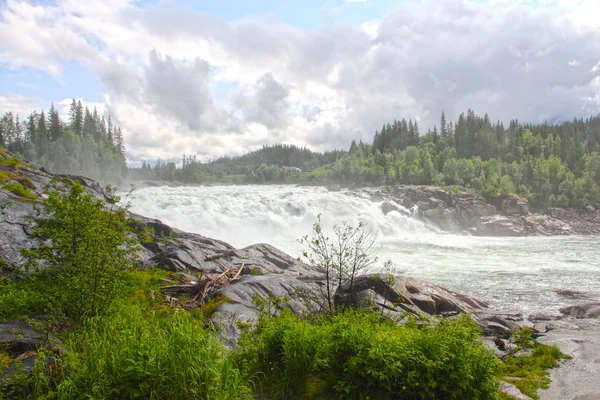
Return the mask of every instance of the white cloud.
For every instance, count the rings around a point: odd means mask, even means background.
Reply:
[[[352,139],[371,140],[374,131],[393,118],[412,118],[420,121],[422,130],[436,122],[442,109],[450,119],[468,108],[505,120],[515,117],[523,121],[576,117],[600,112],[599,77],[600,32],[586,16],[598,10],[599,1],[562,0],[558,8],[553,5],[530,7],[529,1],[495,0],[494,4],[465,0],[455,0],[406,2],[387,15],[356,27],[332,24],[310,31],[301,31],[268,16],[227,22],[218,18],[166,5],[141,10],[130,0],[83,3],[73,0],[61,0],[55,5],[34,5],[16,0],[8,0],[0,12],[0,62],[15,68],[37,68],[60,79],[65,61],[74,60],[94,69],[104,84],[106,108],[122,126],[131,157],[148,159],[177,157],[184,153],[198,153],[204,158],[247,151],[268,142],[288,142],[323,149],[348,146]],[[1,96],[0,105],[26,109],[36,101]],[[219,102],[215,99],[214,90],[222,90]],[[222,101],[229,91],[230,101]]]
[[[18,115],[23,121],[32,111],[39,110],[49,105],[44,99],[34,97],[30,97],[14,94],[7,94],[5,95],[0,95],[0,114],[4,114],[6,112],[13,112],[13,114]]]

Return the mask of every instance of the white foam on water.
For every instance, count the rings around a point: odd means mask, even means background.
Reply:
[[[447,234],[429,224],[412,217],[411,211],[395,203],[398,210],[384,215],[381,209],[382,202],[373,202],[368,197],[346,192],[329,192],[325,188],[272,185],[257,186],[223,186],[157,187],[135,190],[131,211],[150,217],[156,218],[179,229],[226,241],[237,247],[263,242],[271,244],[297,258],[303,250],[297,239],[311,234],[313,225],[320,213],[324,231],[331,234],[333,225],[346,221],[353,225],[363,222],[378,233],[379,256],[381,260],[391,259],[398,272],[427,280],[483,297],[498,308],[526,313],[556,313],[560,306],[567,304],[569,300],[556,295],[553,289],[570,289],[598,292],[600,287],[600,237],[568,237],[486,238]]]

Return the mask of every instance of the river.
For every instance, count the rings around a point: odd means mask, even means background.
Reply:
[[[509,312],[521,312],[525,314],[558,314],[558,308],[571,303],[569,299],[556,294],[554,290],[567,289],[596,293],[600,290],[600,236],[527,237],[520,238],[476,237],[446,233],[411,216],[411,211],[397,205],[400,210],[383,215],[381,203],[351,192],[330,192],[320,187],[264,186],[227,186],[150,187],[135,190],[132,201],[132,211],[164,222],[179,229],[226,241],[238,248],[261,242],[269,243],[295,257],[302,253],[303,247],[298,243],[298,239],[311,233],[313,224],[320,213],[325,232],[331,232],[332,226],[345,221],[355,225],[360,221],[377,232],[377,243],[381,264],[388,259],[392,261],[397,272],[443,285],[451,289],[476,295],[490,302],[492,307]]]

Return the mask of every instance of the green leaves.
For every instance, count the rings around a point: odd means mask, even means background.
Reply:
[[[125,272],[133,267],[137,242],[130,233],[130,229],[126,219],[125,208],[117,206],[119,199],[108,190],[110,209],[106,209],[103,201],[86,192],[81,184],[76,180],[65,192],[55,186],[43,204],[44,216],[35,220],[36,225],[33,229],[33,237],[38,238],[38,246],[23,253],[30,259],[29,266],[33,268],[38,290],[48,298],[53,311],[78,320],[108,312],[111,304],[121,295],[124,276]]]
[[[321,398],[350,399],[496,399],[498,395],[496,380],[498,363],[494,357],[478,340],[478,328],[468,316],[447,320],[433,319],[419,327],[415,324],[400,326],[391,321],[382,321],[379,314],[372,311],[347,309],[337,314],[328,314],[315,319],[304,320],[286,311],[273,318],[261,319],[254,330],[243,335],[233,358],[241,368],[244,376],[256,381],[256,387],[263,389],[262,397],[277,399]]]

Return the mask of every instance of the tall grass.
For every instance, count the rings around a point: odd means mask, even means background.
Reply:
[[[65,342],[69,352],[56,363],[61,366],[54,371],[52,379],[42,379],[35,373],[30,398],[41,398],[78,399],[82,398],[109,399],[236,399],[247,397],[249,390],[241,382],[239,374],[226,357],[224,348],[211,332],[203,327],[201,322],[184,312],[176,313],[172,309],[146,310],[139,305],[123,304],[120,312],[111,316],[89,318],[81,329],[71,334]]]
[[[263,318],[254,330],[246,334],[241,340],[234,358],[247,378],[253,380],[265,398],[278,399],[320,398],[351,399],[498,399],[497,380],[498,361],[478,340],[479,332],[475,324],[467,316],[450,320],[434,320],[422,327],[412,324],[401,326],[389,321],[381,321],[379,315],[371,312],[350,310],[332,317],[322,317],[313,324],[286,311],[274,318]]]

